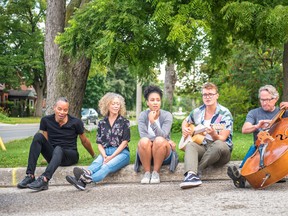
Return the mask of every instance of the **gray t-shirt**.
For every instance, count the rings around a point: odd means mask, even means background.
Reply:
[[[257,125],[260,120],[269,120],[273,119],[273,118],[280,110],[279,106],[278,108],[277,106],[274,111],[271,112],[265,111],[260,107],[255,109],[254,109],[248,112],[245,122],[249,122],[253,125]],[[257,139],[257,134],[262,130],[260,129],[257,130],[253,132],[254,143],[255,143]],[[288,112],[286,111],[282,116],[283,118],[288,117]]]

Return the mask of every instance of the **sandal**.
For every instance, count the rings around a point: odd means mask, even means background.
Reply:
[[[229,166],[227,170],[227,175],[232,179],[235,186],[235,187],[240,188],[245,188],[246,179],[241,175],[236,166]]]

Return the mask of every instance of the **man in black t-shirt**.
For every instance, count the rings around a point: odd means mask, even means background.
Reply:
[[[81,120],[68,114],[69,104],[66,98],[59,98],[54,106],[54,114],[43,117],[40,123],[40,131],[34,137],[30,147],[27,170],[26,171],[26,177],[16,186],[21,189],[28,188],[39,191],[48,189],[48,183],[54,173],[59,166],[69,166],[77,163],[79,158],[79,154],[77,150],[77,137],[79,136],[82,144],[93,158],[95,155],[91,143],[84,133],[84,126]],[[35,174],[36,166],[40,153],[41,153],[48,163],[45,172],[35,180]]]

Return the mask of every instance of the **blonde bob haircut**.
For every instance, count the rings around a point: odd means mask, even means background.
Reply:
[[[118,98],[120,101],[120,108],[119,113],[122,117],[123,116],[126,114],[126,109],[125,102],[124,98],[120,95],[115,93],[108,92],[100,99],[99,103],[99,107],[101,115],[106,116],[108,116],[109,112],[109,106],[115,98]]]

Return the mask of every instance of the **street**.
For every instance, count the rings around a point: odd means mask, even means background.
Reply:
[[[50,215],[151,215],[258,215],[287,215],[287,207],[288,183],[276,184],[268,188],[261,190],[255,190],[251,188],[239,189],[235,188],[231,181],[224,180],[222,181],[204,181],[202,185],[193,189],[182,190],[178,187],[180,182],[162,183],[158,185],[141,185],[137,183],[129,184],[108,184],[88,185],[86,191],[80,191],[72,186],[50,186],[49,190],[40,192],[35,192],[29,189],[22,190],[15,188],[0,188],[0,215],[39,215],[43,216]]]
[[[39,129],[39,124],[35,123],[36,124],[0,124],[0,136],[2,139],[4,143],[6,143],[13,140],[19,139],[23,139],[34,135]]]
[[[35,134],[39,129],[39,123],[31,124],[1,124],[0,122],[0,137],[1,137],[3,142],[6,143],[13,140],[22,139],[32,136],[36,135]],[[93,124],[88,124],[90,125],[85,125],[85,128],[88,130],[96,129],[97,126]]]

